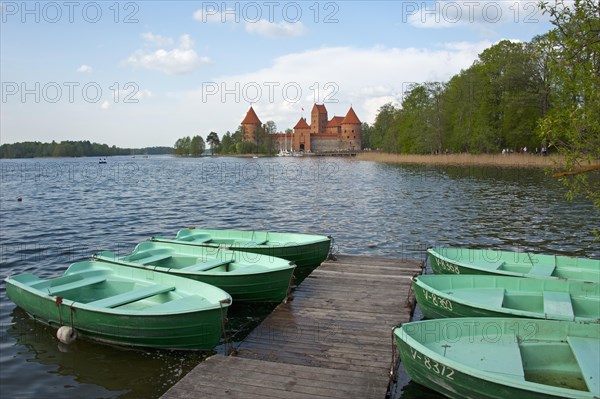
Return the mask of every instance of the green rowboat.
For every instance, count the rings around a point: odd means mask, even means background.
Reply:
[[[562,256],[491,250],[482,250],[463,248],[429,248],[428,253],[432,269],[437,274],[491,274],[508,276],[576,280],[600,283],[600,260],[596,259],[577,258]]]
[[[248,231],[232,230],[184,229],[179,231],[174,240],[161,237],[153,237],[154,241],[176,243],[226,249],[261,254],[293,261],[296,265],[295,275],[300,279],[304,278],[324,261],[328,256],[332,239],[327,236],[292,233]]]
[[[548,279],[534,279],[487,275],[443,275],[423,275],[414,278],[412,286],[419,306],[424,316],[428,318],[463,317],[521,317],[541,319],[568,320],[583,322],[600,322],[600,284],[585,282]]]
[[[202,247],[163,242],[145,242],[137,245],[133,252],[127,256],[119,257],[110,252],[102,252],[94,257],[99,260],[154,270],[192,279],[216,286],[228,292],[235,301],[274,302],[280,302],[287,296],[295,265],[290,261],[265,255],[225,250],[220,248]]]
[[[42,279],[30,273],[11,276],[5,280],[8,297],[34,319],[54,327],[68,326],[74,328],[78,335],[95,340],[113,344],[172,349],[194,349],[209,350],[218,344],[222,333],[222,323],[231,302],[230,295],[218,288],[196,281],[153,271],[102,262],[79,262],[71,265],[62,277]]]
[[[403,366],[414,381],[451,398],[461,399],[466,398],[516,398],[520,399],[541,398],[562,398],[591,399],[600,397],[600,324],[588,324],[562,321],[508,318],[450,318],[407,323],[394,330],[396,341]]]

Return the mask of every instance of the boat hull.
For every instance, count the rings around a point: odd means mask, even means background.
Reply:
[[[111,252],[103,252],[95,255],[96,259],[132,267],[152,270],[209,284],[224,290],[230,294],[235,301],[264,302],[281,302],[288,294],[295,266],[292,262],[284,259],[237,251],[229,251],[220,249],[167,242],[152,241],[140,243],[129,256],[119,257]]]
[[[407,323],[394,331],[402,365],[414,381],[450,398],[487,398],[491,399],[514,398],[559,398],[563,397],[592,399],[596,396],[586,388],[583,375],[569,368],[570,363],[560,357],[566,344],[560,340],[566,338],[561,335],[576,335],[595,340],[598,349],[600,325],[555,321],[539,321],[527,319],[493,318],[454,318]],[[511,362],[517,362],[515,369],[523,367],[524,371],[521,376],[511,374]],[[520,353],[529,353],[539,345],[537,356],[529,356],[522,361]],[[540,368],[541,372],[553,376],[543,382],[535,367]],[[488,367],[495,368],[505,373],[489,371]],[[552,350],[550,343],[554,343],[559,350]],[[488,350],[481,351],[482,346],[491,346]],[[458,360],[470,359],[471,364]],[[515,349],[519,359],[512,356]],[[547,380],[556,386],[547,385]],[[526,350],[522,345],[530,345]]]
[[[433,360],[423,353],[410,346],[403,341],[397,339],[397,345],[403,367],[413,380],[418,383],[451,399],[463,399],[467,398],[478,399],[504,399],[509,398],[530,399],[564,398],[560,395],[550,395],[528,391],[488,381],[484,381],[455,369],[449,366],[442,361]],[[592,399],[592,395],[585,397]],[[434,372],[436,368],[440,373]]]
[[[230,248],[233,250],[265,255],[271,257],[276,257],[286,259],[292,261],[296,264],[296,268],[294,272],[298,282],[304,279],[328,257],[330,245],[330,240],[300,245],[293,245],[281,247],[272,247],[264,248],[258,247]]]
[[[600,260],[593,259],[516,252],[489,250],[478,250],[466,248],[431,248],[427,250],[432,270],[437,274],[471,274],[494,275],[548,279],[564,279],[600,283]]]
[[[172,270],[169,273],[177,276],[189,278],[215,286],[222,289],[230,294],[235,302],[281,302],[288,294],[290,282],[294,269],[290,268],[288,269],[273,271],[266,273],[242,275],[225,275],[192,274],[180,272]]]
[[[445,296],[434,293],[419,285],[413,283],[413,289],[417,303],[424,317],[430,319],[461,317],[502,317],[507,315],[505,313],[497,312],[491,310],[474,308],[455,301]]]
[[[174,243],[214,248],[218,248],[285,259],[294,262],[296,266],[294,274],[299,281],[303,279],[324,261],[329,255],[331,241],[329,237],[315,235],[288,233],[240,231],[234,230],[215,230],[187,229],[179,231],[175,240],[159,237],[153,238],[153,241]],[[211,238],[208,242],[185,240],[192,235],[204,235]],[[261,242],[265,240],[264,244],[251,243],[246,245],[243,241],[256,241]]]
[[[56,328],[64,325],[73,327],[79,336],[109,344],[179,350],[212,350],[219,342],[222,335],[221,322],[222,312],[218,309],[180,314],[167,314],[150,316],[114,315],[78,308],[74,304],[74,311],[71,319],[71,301],[64,300],[62,304],[57,306],[52,298],[43,300],[36,296],[17,292],[18,288],[7,284],[7,295],[18,306],[24,310],[33,319]]]
[[[513,317],[575,321],[595,323],[600,322],[600,285],[586,282],[543,279],[525,279],[517,277],[510,277],[487,275],[423,275],[413,279],[412,287],[420,309],[426,318],[475,317]],[[553,303],[545,304],[544,296],[548,294],[565,298],[567,302],[562,302],[552,308]]]
[[[206,284],[158,272],[102,262],[79,262],[70,266],[63,276],[52,279],[41,279],[29,273],[9,277],[5,280],[7,296],[35,320],[56,328],[63,326],[73,327],[79,336],[110,344],[168,349],[212,350],[218,344],[222,335],[222,327],[232,298],[224,291]]]

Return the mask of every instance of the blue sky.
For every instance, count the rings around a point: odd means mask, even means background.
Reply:
[[[351,104],[361,120],[372,123],[379,107],[388,102],[400,103],[403,92],[411,82],[444,81],[473,63],[481,51],[503,39],[528,41],[552,27],[537,6],[537,1],[403,1],[213,2],[179,1],[36,2],[2,1],[0,66],[2,89],[0,142],[70,140],[87,140],[125,147],[170,146],[182,135],[234,132],[252,102],[261,121],[273,120],[281,131],[293,126],[301,115],[307,116],[314,102],[325,103],[330,115],[344,115]]]

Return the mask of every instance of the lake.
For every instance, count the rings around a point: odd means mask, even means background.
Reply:
[[[453,245],[600,258],[600,246],[594,240],[593,229],[600,225],[600,213],[586,200],[566,201],[563,186],[540,170],[490,167],[425,166],[389,165],[343,158],[215,158],[185,159],[158,156],[149,158],[113,157],[101,166],[96,158],[0,160],[0,253],[1,277],[30,271],[44,277],[60,276],[71,262],[87,259],[101,249],[126,254],[139,242],[155,235],[173,236],[180,228],[195,227],[291,231],[332,235],[335,240],[335,250],[341,253],[399,257],[421,257],[426,248],[433,245]],[[158,397],[210,353],[145,350],[115,347],[79,340],[67,347],[58,344],[54,330],[32,321],[7,298],[4,282],[0,287],[0,383],[3,397]],[[271,306],[232,306],[228,331],[237,342],[271,310]]]

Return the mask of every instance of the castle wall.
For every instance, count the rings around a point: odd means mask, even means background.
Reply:
[[[294,136],[294,150],[297,151],[306,151],[304,152],[312,151],[311,138],[310,129],[296,129]]]
[[[340,147],[340,141],[337,135],[327,135],[321,134],[323,135],[311,135],[311,144],[312,152],[333,152],[337,151]]]

